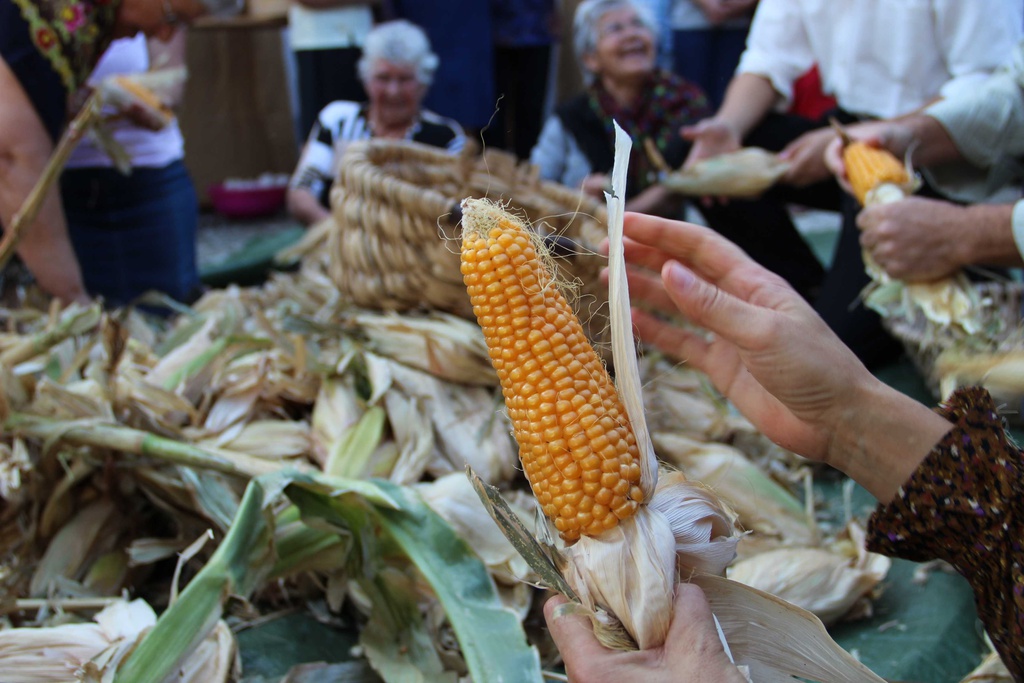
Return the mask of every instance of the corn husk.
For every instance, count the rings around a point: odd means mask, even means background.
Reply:
[[[961,683],[1012,683],[1013,678],[997,653],[991,651],[978,666],[962,679]]]
[[[314,460],[323,467],[336,451],[338,445],[345,435],[360,419],[366,410],[358,395],[351,377],[339,377],[323,379],[313,407],[311,422],[312,453]]]
[[[92,623],[71,623],[47,628],[19,628],[0,631],[0,668],[4,673],[4,680],[10,683],[71,683],[82,680],[104,683],[113,680],[114,671],[142,635],[156,623],[156,614],[143,600],[118,601],[99,612]],[[230,630],[221,620],[172,678],[166,680],[178,683],[219,683],[231,680],[235,672],[236,645]]]
[[[426,504],[448,522],[481,559],[498,581],[507,584],[513,584],[519,582],[538,583],[538,578],[507,538],[489,519],[487,511],[474,490],[470,481],[463,472],[454,472],[429,483],[419,484],[416,488]],[[522,518],[531,520],[535,516],[537,504],[534,497],[509,493],[507,497],[514,512]]]
[[[479,327],[465,320],[449,314],[434,312],[423,318],[366,312],[353,316],[352,320],[368,338],[369,348],[380,355],[384,355],[448,381],[467,385],[496,386],[497,380],[491,367],[485,342]]]
[[[766,474],[740,451],[724,444],[700,442],[675,433],[655,433],[653,439],[658,453],[665,460],[674,464],[715,491],[737,514],[740,525],[746,530],[777,539],[784,545],[808,546],[817,544],[819,531],[805,508],[796,497]]]
[[[814,614],[827,626],[841,619],[857,604],[874,590],[884,578],[891,563],[887,557],[869,553],[864,558],[850,557],[838,551],[824,548],[785,548],[766,552],[741,560],[729,568],[728,578],[775,595]]]
[[[1014,350],[992,353],[972,353],[953,348],[943,352],[935,361],[934,372],[940,378],[941,394],[948,397],[958,386],[982,386],[988,390],[997,401],[1015,401],[1024,395],[1024,351]]]
[[[734,152],[699,161],[687,169],[659,174],[659,182],[671,191],[690,196],[724,196],[740,198],[750,198],[759,196],[777,182],[789,169],[789,162],[782,161],[776,154],[760,148],[745,148]]]

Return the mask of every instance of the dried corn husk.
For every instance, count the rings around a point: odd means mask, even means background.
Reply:
[[[997,653],[991,652],[985,658],[980,665],[962,679],[961,683],[1012,683],[1013,677],[1005,666]]]
[[[949,396],[958,386],[984,386],[997,401],[1015,401],[1024,396],[1024,351],[1011,349],[1003,352],[989,353],[974,353],[953,348],[944,352],[936,359],[934,369],[937,376],[941,378],[941,391],[943,396]]]
[[[777,182],[788,171],[789,163],[779,159],[778,155],[759,148],[745,148],[738,151],[699,161],[687,169],[662,173],[659,179],[661,184],[674,192],[691,196],[723,196],[746,198],[759,196]]]
[[[778,540],[785,545],[807,546],[816,544],[818,540],[817,527],[799,500],[767,475],[741,452],[725,444],[703,443],[675,433],[654,433],[653,440],[657,451],[663,459],[676,465],[691,476],[707,485],[726,501],[736,513],[743,528]]]
[[[384,355],[445,380],[469,385],[496,386],[497,381],[490,364],[487,348],[479,327],[461,318],[441,312],[434,312],[428,318],[364,312],[354,316],[352,320],[369,339],[369,348],[380,355]]]
[[[537,577],[508,540],[490,520],[485,509],[464,472],[454,472],[429,483],[420,484],[416,487],[425,502],[452,526],[482,560],[495,577],[504,583],[526,582],[537,583]],[[535,517],[536,501],[530,496],[520,495],[509,499],[511,507],[522,519],[531,519]]]
[[[840,552],[823,548],[785,548],[766,552],[741,560],[729,568],[727,576],[731,579],[775,595],[814,614],[826,625],[830,625],[845,616],[853,606],[871,593],[884,578],[891,563],[888,558],[873,553],[864,558],[850,557]]]
[[[156,614],[143,600],[117,602],[98,613],[93,623],[68,624],[44,628],[19,628],[0,631],[0,668],[7,683],[72,683],[82,679],[105,683],[112,680],[117,666],[136,644],[138,638],[156,623]],[[235,642],[230,630],[224,622],[218,622],[208,638],[202,641],[192,656],[184,662],[177,674],[168,680],[178,683],[217,683],[229,681],[235,669]]]

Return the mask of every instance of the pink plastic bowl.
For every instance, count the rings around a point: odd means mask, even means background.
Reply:
[[[269,215],[275,213],[281,209],[285,203],[287,186],[256,187],[248,188],[225,188],[222,184],[218,183],[208,187],[208,195],[216,212],[228,218],[249,218]]]

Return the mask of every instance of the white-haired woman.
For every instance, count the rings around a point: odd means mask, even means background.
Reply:
[[[353,141],[370,138],[404,139],[444,148],[455,154],[465,145],[465,135],[459,123],[422,108],[422,101],[431,83],[438,61],[423,30],[408,21],[398,20],[377,25],[367,36],[362,57],[358,64],[358,72],[368,95],[368,103],[345,101],[332,102],[322,110],[310,133],[291,181],[288,193],[288,208],[293,216],[306,225],[315,224],[329,215],[328,193],[336,173],[336,167],[347,144]]]
[[[656,31],[650,19],[629,0],[584,0],[577,8],[574,21],[575,50],[588,84],[586,91],[558,108],[546,123],[530,160],[539,167],[541,176],[601,197],[613,164],[613,119],[631,135],[633,142],[627,189],[627,210],[673,218],[680,217],[684,202],[656,182],[656,170],[645,152],[645,140],[653,142],[670,165],[677,169],[685,159],[690,145],[678,135],[681,125],[701,119],[708,108],[701,88],[655,66]],[[785,278],[804,298],[812,299],[824,270],[811,249],[795,229],[784,211],[762,199],[696,206],[709,226],[738,244],[759,263]]]
[[[585,191],[599,197],[606,187],[613,160],[613,119],[631,135],[634,145],[627,192],[630,210],[670,215],[678,211],[680,203],[655,183],[655,171],[644,151],[644,140],[651,140],[671,163],[681,164],[679,127],[704,116],[708,110],[703,92],[696,86],[656,66],[657,28],[647,13],[629,0],[585,0],[577,8],[574,19],[574,47],[587,86],[584,92],[559,107],[546,123],[531,156],[531,162],[539,166],[541,176]]]

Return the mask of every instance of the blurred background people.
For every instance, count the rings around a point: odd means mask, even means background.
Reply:
[[[458,122],[475,140],[492,119],[496,109],[496,96],[494,61],[494,30],[491,1],[487,0],[447,0],[443,3],[418,0],[389,0],[393,17],[407,20],[423,29],[440,60],[440,65],[423,103],[427,109]]]
[[[1024,42],[1017,45],[1012,60],[978,88],[937,102],[922,111],[896,119],[860,124],[849,128],[851,136],[879,144],[901,158],[910,151],[913,163],[927,176],[945,179],[944,187],[957,186],[956,202],[937,198],[910,197],[901,201],[865,207],[857,216],[861,244],[891,277],[910,282],[934,280],[954,274],[967,266],[1000,267],[1021,266],[1024,249],[1024,202],[1017,191],[1013,197],[991,201],[1008,183],[1019,186],[1024,174]],[[841,141],[835,140],[826,151],[826,162],[845,186],[847,182],[841,154]]]
[[[858,208],[850,197],[842,193],[823,163],[823,152],[835,134],[827,125],[831,116],[846,124],[861,120],[900,116],[941,98],[978,86],[1007,59],[1021,34],[1024,9],[1017,0],[988,0],[971,4],[952,0],[926,0],[909,4],[898,0],[759,0],[741,62],[715,115],[683,132],[694,144],[687,164],[751,145],[779,152],[792,165],[778,187],[765,197],[778,204],[763,219],[776,234],[795,230],[784,206],[789,203],[843,212],[842,232],[834,256],[816,298],[816,310],[865,363],[873,365],[890,361],[903,351],[901,345],[886,334],[877,315],[858,303],[859,294],[868,281],[860,255],[855,217]],[[783,113],[792,100],[794,83],[817,64],[825,92],[834,96],[839,106],[816,121]],[[787,253],[789,245],[762,245],[757,251],[737,236],[728,235],[765,265],[787,257],[797,269],[817,269],[816,261],[796,262],[800,255]]]
[[[200,284],[196,262],[196,235],[199,208],[195,189],[184,163],[184,142],[176,119],[157,131],[132,119],[130,113],[114,121],[109,128],[113,140],[130,156],[132,172],[125,176],[93,138],[85,138],[72,153],[61,179],[61,192],[71,240],[81,268],[87,292],[112,305],[124,305],[151,289],[186,303],[199,293]],[[169,41],[148,40],[142,35],[113,41],[90,77],[92,83],[116,74],[142,74],[152,69],[169,71],[184,68],[186,29],[180,27]],[[167,105],[178,105],[184,86],[183,81],[172,90],[159,89]]]
[[[329,215],[329,192],[337,172],[337,166],[349,142],[370,138],[404,139],[444,148],[453,153],[461,151],[465,144],[465,135],[459,123],[424,108],[423,101],[440,62],[422,29],[405,20],[396,20],[378,25],[367,35],[363,54],[358,63],[358,73],[369,96],[367,102],[341,101],[331,103],[322,110],[311,130],[290,183],[287,198],[289,212],[304,225],[318,223]]]
[[[722,102],[726,88],[731,80],[744,49],[747,35],[757,0],[672,0],[670,19],[673,68],[677,74],[701,86],[707,94],[712,107],[718,107]]]
[[[208,12],[232,12],[240,8],[236,0],[0,0],[0,93],[0,159],[7,160],[0,165],[0,223],[5,230],[38,180],[68,119],[68,97],[82,87],[107,45],[115,38],[141,33],[168,40],[179,23],[187,23]],[[57,188],[51,188],[38,215],[20,242],[18,253],[43,291],[66,302],[88,299],[70,240]]]
[[[674,169],[682,165],[690,145],[679,137],[679,128],[703,118],[709,110],[702,89],[672,73],[656,68],[657,29],[650,17],[629,0],[584,0],[577,8],[573,28],[574,48],[587,85],[585,92],[557,107],[554,114],[547,120],[530,160],[539,167],[540,176],[602,198],[613,163],[615,120],[631,135],[633,145],[627,185],[627,206],[629,210],[676,218],[682,215],[684,200],[657,183],[657,170],[645,148],[651,143]],[[706,221],[723,234],[742,241],[743,247],[763,257],[765,265],[786,278],[805,297],[811,298],[823,271],[813,252],[789,221],[784,209],[776,209],[773,224],[772,204],[759,200],[697,206]],[[775,229],[784,220],[790,229]]]

